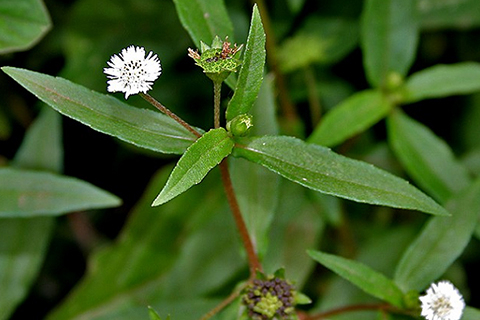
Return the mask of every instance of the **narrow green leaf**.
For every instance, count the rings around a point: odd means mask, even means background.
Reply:
[[[430,198],[404,180],[377,168],[370,164],[344,157],[333,152],[329,149],[317,145],[305,143],[304,141],[291,137],[280,136],[274,137],[267,136],[250,139],[246,139],[234,149],[234,155],[239,156],[260,164],[292,181],[314,190],[359,202],[409,209],[417,210],[433,214],[444,215],[448,214],[443,208]]]
[[[114,136],[120,139],[138,146],[159,152],[182,154],[189,145],[195,141],[195,136],[172,119],[160,113],[149,110],[134,108],[118,100],[111,96],[98,93],[64,79],[22,69],[10,67],[3,67],[2,70],[36,96],[59,112],[83,123],[98,131]]]
[[[37,171],[23,170],[8,168],[2,168],[0,171],[0,197],[2,200],[0,203],[0,217],[6,217],[10,218],[21,217],[28,217],[54,215],[58,215],[74,211],[115,206],[119,205],[121,201],[116,197],[86,182],[72,178],[60,176],[50,173]]]
[[[480,2],[476,0],[453,0],[449,1],[427,0],[418,1],[418,8],[420,13],[422,29],[436,30],[448,28],[457,30],[462,29],[464,30],[480,26],[480,15],[477,14],[480,12]]]
[[[49,15],[42,0],[17,0],[13,1],[5,0],[0,0],[0,54],[28,49],[34,45],[49,31],[52,26]]]
[[[401,162],[407,171],[414,180],[437,199],[443,203],[451,196],[469,185],[471,181],[466,168],[459,163],[455,158],[453,153],[447,144],[426,127],[410,118],[398,109],[388,119],[389,142]]]
[[[227,121],[231,120],[235,117],[241,114],[248,113],[256,99],[262,83],[266,54],[265,47],[266,37],[257,5],[254,5],[252,15],[249,34],[248,37],[245,52],[243,56],[243,60],[236,85],[235,92],[227,107],[226,114]]]
[[[394,280],[404,291],[417,290],[419,291],[424,289],[432,282],[438,279],[445,271],[460,255],[467,245],[478,222],[480,209],[480,180],[477,180],[465,190],[459,193],[447,203],[446,207],[452,215],[449,217],[434,217],[430,219],[422,231],[406,251],[400,261],[396,269]]]
[[[367,0],[364,5],[364,8],[361,19],[361,45],[363,52],[364,66],[366,70],[367,78],[371,85],[375,87],[383,87],[390,73],[395,72],[404,77],[413,62],[418,41],[418,21],[415,0]]]
[[[229,37],[230,41],[233,41],[233,26],[229,17],[223,0],[174,0],[174,1],[178,16],[183,26],[187,31],[197,47],[200,48],[200,40],[210,45],[214,37],[218,35],[221,38]]]
[[[467,94],[475,92],[480,90],[480,63],[470,62],[462,62],[457,64],[445,65],[437,65],[420,71],[411,75],[405,83],[404,94],[405,102],[409,103],[430,98],[439,98],[452,95]]]
[[[367,90],[358,93],[350,97],[338,105],[324,116],[320,123],[308,139],[308,142],[330,147],[342,143],[347,139],[365,130],[386,116],[391,109],[391,104],[380,91],[374,90]]]
[[[148,308],[150,320],[161,320],[160,316],[158,314],[153,308],[149,306]],[[170,316],[168,316],[167,319],[168,320],[170,319]]]
[[[382,274],[372,269],[366,265],[356,261],[350,260],[337,256],[318,251],[308,250],[308,254],[315,260],[321,264],[339,275],[354,284],[367,293],[402,309],[404,295],[394,282]]]
[[[160,205],[172,199],[200,182],[212,168],[219,164],[222,160],[230,154],[233,148],[234,143],[224,128],[213,129],[206,133],[187,149],[178,162],[171,174],[165,186],[152,204],[154,206]]]
[[[62,131],[61,115],[45,105],[40,114],[36,120],[31,126],[15,156],[13,166],[25,169],[40,170],[47,170],[51,172],[58,173],[63,172],[63,152],[61,135]]]

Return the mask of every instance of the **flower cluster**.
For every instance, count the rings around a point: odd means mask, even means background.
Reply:
[[[263,280],[259,279],[255,279],[252,284],[247,287],[243,298],[243,302],[247,307],[249,317],[256,320],[264,320],[271,319],[276,316],[281,319],[288,319],[294,310],[294,299],[295,292],[291,284],[290,284],[285,280],[278,277],[271,277],[273,278]]]
[[[421,305],[421,315],[425,317],[428,320],[458,320],[461,318],[465,304],[462,296],[458,290],[449,281],[442,281],[436,284],[434,282],[427,290],[425,295],[420,297]]]
[[[122,50],[120,54],[112,56],[108,62],[109,68],[104,68],[104,72],[110,80],[106,81],[108,85],[107,90],[110,92],[124,92],[126,100],[131,95],[140,93],[141,92],[145,93],[150,90],[154,81],[161,75],[161,66],[159,58],[151,50],[146,57],[146,53],[143,47],[136,47],[132,45]]]

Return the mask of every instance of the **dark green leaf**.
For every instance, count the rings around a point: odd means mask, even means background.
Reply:
[[[58,215],[74,211],[115,206],[119,205],[121,201],[116,197],[86,182],[72,178],[65,177],[45,172],[13,169],[11,168],[2,168],[0,171],[0,197],[2,200],[0,203],[0,217],[6,217],[10,218],[54,215]]]
[[[267,136],[258,138],[246,139],[234,149],[234,155],[243,157],[253,162],[258,163],[283,176],[306,187],[325,193],[356,201],[399,208],[412,209],[434,214],[447,215],[447,211],[434,201],[404,180],[364,162],[353,160],[337,154],[328,149],[317,145],[305,143],[304,141],[291,137],[280,136],[276,137]]]
[[[425,189],[437,199],[443,203],[451,196],[469,185],[471,181],[467,171],[455,158],[449,146],[426,127],[410,118],[397,109],[388,119],[389,141],[399,159],[407,171],[417,183]]]
[[[441,28],[456,29],[468,29],[480,26],[480,15],[476,14],[480,11],[480,2],[476,0],[452,0],[448,1],[428,0],[417,1],[421,19],[422,29],[426,29],[437,30]]]
[[[439,98],[452,95],[467,94],[475,92],[480,90],[480,63],[470,62],[464,62],[460,63],[447,65],[437,65],[420,71],[411,75],[405,83],[404,101],[409,103],[430,98]]]
[[[20,168],[38,170],[45,170],[56,173],[63,172],[63,152],[61,135],[62,131],[61,115],[45,105],[39,116],[30,128],[15,156],[13,165]]]
[[[308,253],[312,258],[321,264],[357,286],[366,292],[397,307],[401,308],[403,304],[403,292],[398,288],[394,282],[366,265],[356,261],[350,260],[337,256],[317,251],[309,250]]]
[[[372,90],[368,90],[357,93],[344,101],[324,116],[320,123],[308,139],[308,142],[330,147],[342,143],[347,139],[365,130],[386,116],[391,109],[391,104],[380,91]]]
[[[231,120],[241,114],[248,113],[256,99],[262,83],[265,61],[266,57],[265,46],[266,38],[261,19],[257,6],[255,5],[253,9],[249,33],[241,67],[236,85],[235,92],[227,107],[226,114],[227,121]]]
[[[364,5],[364,8],[361,19],[361,42],[367,78],[371,85],[375,87],[382,87],[386,85],[387,77],[393,72],[397,73],[404,77],[414,60],[418,39],[418,23],[416,7],[417,1],[413,0],[367,0]]]
[[[231,42],[233,39],[233,27],[229,17],[223,0],[174,0],[178,16],[182,24],[189,34],[196,46],[200,49],[200,40],[209,45],[210,45],[214,37],[218,36],[223,39],[224,37],[228,36]]]
[[[460,255],[470,240],[475,227],[478,223],[480,208],[480,180],[478,180],[469,187],[456,195],[448,202],[446,207],[452,215],[449,217],[435,217],[431,218],[416,239],[409,247],[404,254],[396,269],[394,280],[400,287],[406,291],[415,290],[419,291],[424,289],[432,282],[438,279],[445,271]]]
[[[178,162],[171,174],[166,184],[154,201],[152,205],[155,206],[160,205],[172,199],[200,182],[212,168],[219,164],[222,160],[230,154],[235,144],[224,128],[213,129],[206,133],[187,149]]]
[[[51,28],[51,20],[45,7],[42,0],[17,0],[13,1],[3,0],[0,3],[0,53],[5,53],[24,50],[28,49],[39,41]]]
[[[98,93],[64,79],[22,69],[10,67],[3,67],[2,70],[43,101],[61,113],[85,124],[96,130],[116,137],[132,144],[159,152],[180,154],[195,141],[196,137],[172,119],[160,113],[149,110],[133,108],[111,96]]]

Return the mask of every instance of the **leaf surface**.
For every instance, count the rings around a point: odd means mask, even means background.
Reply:
[[[222,39],[228,36],[231,42],[234,40],[233,35],[233,26],[229,17],[223,0],[174,0],[174,2],[178,16],[183,26],[187,31],[197,47],[200,48],[200,41],[202,41],[208,45],[210,45],[214,37],[218,36]]]
[[[480,90],[480,63],[470,62],[462,62],[457,64],[445,65],[438,65],[422,70],[411,75],[407,80],[405,84],[404,93],[405,102],[410,103],[431,98],[440,98],[453,95],[466,94],[472,93]]]
[[[42,0],[17,0],[13,1],[5,0],[0,0],[0,54],[24,50],[28,49],[38,42],[49,31],[52,26],[49,15]]]
[[[325,115],[308,140],[309,142],[329,147],[334,146],[343,142],[347,139],[365,130],[386,116],[391,109],[391,105],[381,92],[376,90],[367,90],[353,95],[345,100]]]
[[[403,304],[403,293],[394,282],[382,274],[359,262],[330,254],[325,253],[318,251],[309,250],[308,253],[312,258],[321,264],[339,275],[357,286],[364,291],[372,295],[393,305],[401,308]]]
[[[222,127],[217,129],[213,129],[206,133],[187,149],[173,170],[165,186],[153,202],[153,206],[160,205],[172,199],[200,182],[212,168],[219,164],[222,160],[230,154],[233,148],[234,144],[227,132]]]
[[[0,203],[0,217],[6,217],[10,218],[21,217],[33,217],[37,216],[58,215],[74,211],[117,206],[122,202],[117,197],[86,182],[74,178],[66,177],[50,173],[37,171],[8,168],[2,168],[0,171],[0,197],[2,200]]]
[[[375,87],[384,87],[390,73],[394,72],[404,76],[407,72],[413,62],[418,41],[418,19],[416,9],[417,1],[413,0],[369,0],[364,3],[364,8],[361,19],[361,44],[363,55],[364,66],[366,70],[367,78],[371,85]]]
[[[243,140],[234,150],[234,155],[239,156],[260,164],[288,179],[314,190],[359,202],[423,211],[432,214],[447,215],[445,209],[406,181],[377,168],[370,164],[341,156],[324,147],[308,143],[292,137],[278,136],[266,136]]]
[[[253,9],[249,33],[244,54],[243,59],[235,89],[235,92],[227,107],[226,114],[227,122],[237,116],[248,112],[253,105],[258,95],[262,83],[266,56],[265,46],[266,38],[259,11],[256,4]]]
[[[195,141],[196,137],[172,119],[158,112],[145,109],[140,109],[132,107],[111,96],[98,93],[59,77],[55,77],[23,69],[3,66],[2,70],[36,96],[59,112],[84,124],[98,131],[108,134],[135,145],[158,152],[182,154],[187,147]]]
[[[456,195],[448,202],[446,207],[451,214],[451,217],[434,217],[430,219],[421,232],[404,253],[395,271],[394,281],[405,291],[416,290],[420,291],[424,289],[432,282],[438,279],[446,270],[461,254],[470,240],[471,237],[478,222],[480,209],[480,180],[477,180],[466,189]]]

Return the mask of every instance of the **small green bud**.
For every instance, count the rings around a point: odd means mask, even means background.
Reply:
[[[234,136],[240,136],[238,137],[246,136],[249,132],[250,130],[253,126],[253,116],[249,114],[244,114],[237,116],[227,123],[226,127],[229,132]]]
[[[236,54],[241,50],[242,46],[241,44],[238,48],[236,44],[232,47],[227,37],[223,42],[216,36],[211,47],[202,42],[201,43],[201,54],[199,54],[197,50],[188,49],[189,55],[191,58],[195,60],[195,64],[201,67],[206,75],[215,82],[223,82],[231,72],[236,72],[238,67],[241,65],[241,61],[236,58]]]
[[[386,87],[388,91],[395,91],[399,89],[403,84],[404,80],[400,73],[395,72],[391,72],[387,75],[386,80]]]

